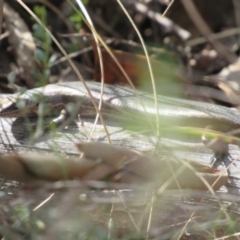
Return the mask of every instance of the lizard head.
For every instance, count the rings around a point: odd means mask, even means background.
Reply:
[[[0,117],[17,117],[21,115],[28,114],[34,111],[31,110],[38,107],[38,105],[39,101],[33,101],[29,99],[31,98],[22,95],[18,96],[17,95],[12,95],[14,96],[8,96],[1,98],[0,99]]]
[[[19,115],[20,110],[19,109],[17,105],[17,98],[15,97],[9,96],[11,97],[4,97],[0,99],[0,117],[13,117]]]

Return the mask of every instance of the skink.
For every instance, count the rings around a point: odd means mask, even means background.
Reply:
[[[199,127],[203,128],[209,125],[213,125],[215,130],[225,132],[240,128],[240,114],[235,110],[225,107],[212,104],[162,96],[158,96],[159,109],[156,110],[153,97],[149,93],[138,92],[137,97],[135,91],[129,88],[120,86],[114,86],[105,84],[102,99],[103,103],[101,111],[103,115],[108,114],[115,118],[121,117],[125,118],[140,117],[144,120],[148,117],[153,121],[158,113],[160,117],[160,123],[177,126]],[[55,109],[59,109],[64,108],[67,104],[72,103],[78,106],[77,110],[81,116],[88,117],[95,116],[96,112],[94,108],[91,100],[86,90],[81,82],[63,82],[65,83],[50,84],[43,87],[28,90],[21,94],[18,93],[0,98],[0,117],[19,117],[22,113],[22,108],[27,108],[27,114],[36,113],[38,108],[39,103],[43,102]],[[100,83],[92,82],[87,83],[95,102],[99,103],[101,95],[100,92],[101,87]],[[119,113],[125,111],[126,115]]]

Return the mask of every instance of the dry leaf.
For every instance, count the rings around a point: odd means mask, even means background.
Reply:
[[[131,184],[136,183],[154,188],[154,189],[169,188],[175,189],[180,188],[208,190],[205,180],[211,186],[217,179],[217,183],[212,188],[217,189],[227,183],[227,175],[201,164],[194,162],[190,162],[171,159],[170,157],[162,158],[143,153],[144,152],[135,151],[103,143],[95,142],[90,143],[80,143],[75,145],[85,154],[80,158],[45,155],[36,154],[12,155],[0,155],[0,174],[6,178],[26,183],[31,183],[35,181],[56,181],[63,180],[80,179],[84,181],[93,180],[127,183]]]

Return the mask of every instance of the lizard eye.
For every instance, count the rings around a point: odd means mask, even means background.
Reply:
[[[18,109],[17,103],[15,101],[12,106],[13,106],[14,109]]]

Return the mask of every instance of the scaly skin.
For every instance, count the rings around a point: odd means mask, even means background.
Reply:
[[[160,116],[160,122],[168,125],[204,128],[208,125],[212,125],[216,131],[224,132],[240,128],[240,113],[232,109],[225,107],[212,104],[174,98],[162,96],[158,95],[159,108],[158,112],[154,106],[154,99],[148,93],[138,92],[138,98],[135,92],[131,89],[119,86],[111,86],[105,84],[104,88],[102,113],[110,115],[115,118],[121,117],[128,118],[137,117],[144,120],[147,116],[151,119],[155,119],[157,112]],[[50,84],[43,87],[29,90],[22,94],[12,94],[7,97],[0,98],[0,117],[18,117],[23,113],[19,108],[21,105],[28,109],[25,113],[29,114],[36,113],[38,108],[39,103],[43,102],[48,105],[53,109],[63,109],[67,104],[72,103],[78,108],[77,110],[82,116],[91,117],[96,115],[96,111],[93,106],[92,102],[86,90],[81,82],[64,82],[66,83]],[[99,103],[100,97],[100,83],[90,82],[88,85],[95,102]],[[128,114],[124,116],[123,112]]]

